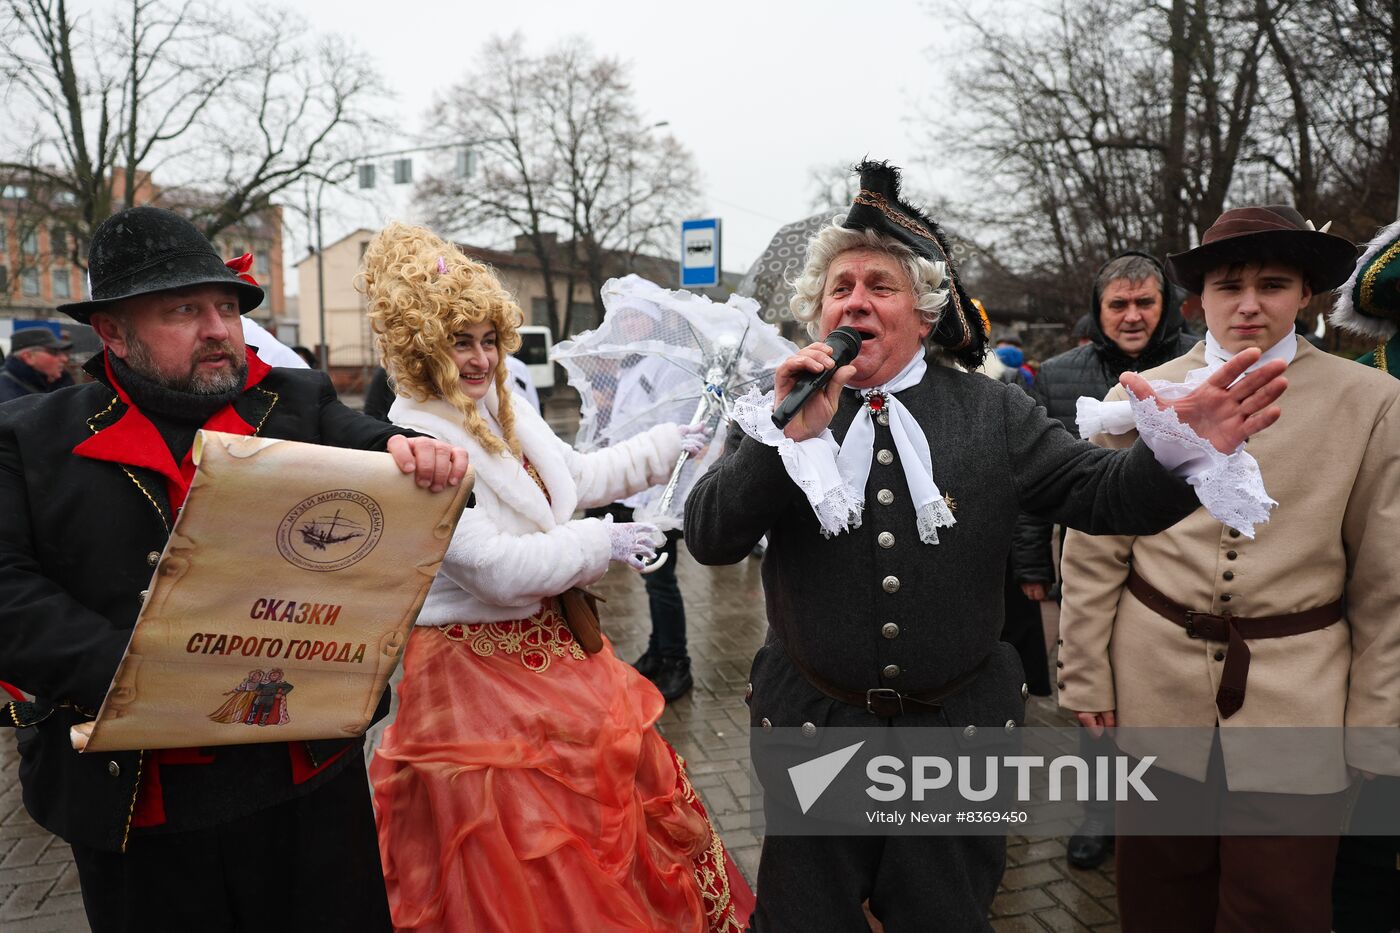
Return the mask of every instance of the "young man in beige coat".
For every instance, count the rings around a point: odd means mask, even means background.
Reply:
[[[1253,207],[1223,213],[1196,249],[1169,257],[1171,278],[1202,298],[1208,341],[1144,377],[1187,384],[1249,346],[1288,363],[1281,420],[1248,442],[1269,497],[1278,502],[1266,524],[1234,529],[1201,510],[1166,531],[1149,537],[1068,535],[1064,553],[1058,700],[1087,727],[1199,727],[1156,765],[1165,783],[1223,782],[1237,804],[1261,792],[1293,794],[1297,810],[1337,812],[1355,771],[1396,773],[1397,762],[1380,748],[1342,750],[1340,729],[1327,734],[1337,747],[1316,768],[1261,766],[1255,727],[1400,727],[1400,576],[1394,569],[1400,522],[1400,382],[1317,350],[1294,334],[1295,317],[1315,293],[1341,285],[1353,269],[1355,250],[1343,239],[1313,230],[1293,209]],[[1125,931],[1326,931],[1330,929],[1330,891],[1336,836],[1124,836],[1117,843],[1120,920]],[[1131,444],[1134,433],[1095,436],[1108,447]],[[1125,399],[1121,386],[1108,399]]]

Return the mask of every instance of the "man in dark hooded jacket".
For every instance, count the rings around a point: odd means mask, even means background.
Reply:
[[[1114,256],[1098,270],[1092,287],[1090,313],[1086,315],[1091,341],[1044,361],[1030,392],[1038,403],[1076,435],[1076,402],[1082,395],[1101,400],[1125,371],[1140,372],[1159,366],[1189,351],[1199,339],[1185,329],[1178,296],[1172,295],[1162,264],[1146,253],[1131,251]],[[1053,525],[1023,513],[1017,525],[1013,556],[1014,575],[1024,595],[1039,602],[1048,597],[1058,576],[1052,553]],[[1088,804],[1085,821],[1067,846],[1067,860],[1075,867],[1089,869],[1100,865],[1112,849],[1113,813],[1111,804]],[[1081,741],[1092,741],[1085,732]]]

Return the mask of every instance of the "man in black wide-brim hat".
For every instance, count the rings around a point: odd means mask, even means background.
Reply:
[[[0,708],[0,720],[18,728],[24,802],[33,819],[71,844],[90,925],[94,931],[262,930],[269,916],[300,930],[389,930],[390,924],[362,753],[362,739],[79,755],[70,742],[70,728],[94,718],[125,649],[148,583],[194,473],[189,449],[199,428],[392,453],[403,472],[436,491],[458,484],[466,468],[466,452],[353,412],[339,402],[327,376],[315,371],[268,368],[243,341],[240,315],[261,303],[263,290],[227,267],[204,236],[188,221],[168,211],[138,206],[112,216],[95,231],[89,252],[90,299],[60,309],[96,330],[105,346],[86,366],[96,382],[15,400],[0,408],[0,676],[36,698]]]
[[[1006,560],[1020,511],[1093,532],[1154,533],[1190,514],[1199,504],[1192,487],[1159,464],[1146,444],[1112,453],[1075,438],[1018,389],[967,371],[983,362],[987,329],[959,282],[945,239],[934,221],[899,198],[898,171],[880,162],[860,165],[860,189],[846,218],[821,230],[808,244],[804,271],[795,284],[794,313],[818,339],[845,325],[862,335],[860,353],[780,431],[772,421],[773,405],[793,391],[798,376],[834,368],[831,346],[816,342],[778,366],[774,397],[738,401],[724,455],[693,487],[686,507],[688,549],[701,564],[737,563],[767,533],[763,577],[770,633],[752,666],[749,702],[755,744],[778,727],[819,740],[826,727],[941,727],[966,737],[1011,732],[1023,721],[1026,686],[1016,650],[999,641]],[[988,912],[1005,864],[1005,836],[851,835],[776,835],[771,817],[761,856],[752,929],[759,932],[864,929],[863,901],[889,933],[989,930]],[[1275,418],[1279,367],[1265,365],[1226,389],[1257,353],[1202,387],[1177,413],[1220,451],[1231,451]],[[771,816],[793,793],[765,781],[765,804]],[[1140,398],[1153,391],[1132,373],[1124,375]]]

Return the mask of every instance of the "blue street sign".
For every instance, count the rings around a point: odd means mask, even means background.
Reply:
[[[681,241],[681,286],[686,287],[709,287],[718,285],[720,280],[721,246],[720,221],[717,217],[705,219],[683,221]]]

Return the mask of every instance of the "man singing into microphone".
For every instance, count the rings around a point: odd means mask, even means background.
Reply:
[[[1016,651],[1001,642],[1003,575],[1018,513],[1023,511],[1093,533],[1153,534],[1190,514],[1200,503],[1188,482],[1218,460],[1204,446],[1228,453],[1277,418],[1282,366],[1268,364],[1230,385],[1259,355],[1241,354],[1192,394],[1170,404],[1200,445],[1159,438],[1144,424],[1143,442],[1114,453],[1077,440],[1019,390],[964,371],[982,362],[988,331],[958,280],[945,240],[931,219],[899,199],[898,169],[869,161],[858,167],[862,185],[846,218],[821,230],[809,244],[791,308],[818,340],[840,326],[854,328],[863,341],[853,362],[837,368],[829,345],[815,342],[778,367],[774,396],[739,401],[724,455],[693,488],[685,510],[689,550],[703,564],[737,563],[765,533],[769,539],[763,569],[770,635],[753,662],[750,690],[751,723],[755,730],[789,726],[814,736],[820,726],[918,726],[1000,730],[1021,723],[1026,692]],[[863,901],[890,933],[931,929],[990,930],[986,915],[1004,868],[1005,839],[993,836],[770,836],[763,842],[754,932],[864,929]],[[781,430],[773,423],[773,405],[827,369],[834,375]],[[1127,384],[1153,411],[1151,387],[1130,373]]]

